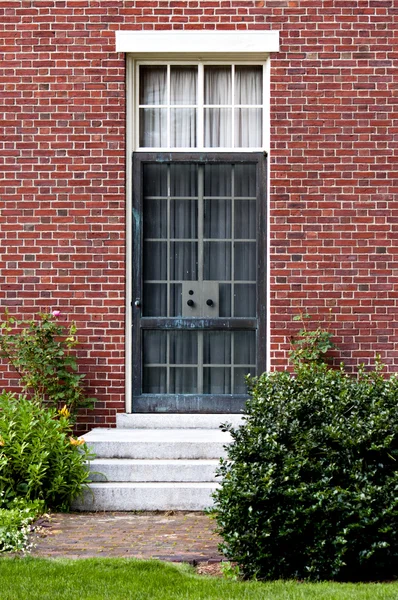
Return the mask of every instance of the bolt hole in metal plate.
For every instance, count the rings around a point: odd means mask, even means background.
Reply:
[[[182,317],[216,318],[219,316],[219,283],[215,281],[188,281],[182,283]]]

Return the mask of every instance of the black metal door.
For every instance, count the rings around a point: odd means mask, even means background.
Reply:
[[[133,412],[239,412],[247,398],[245,379],[247,373],[255,374],[265,368],[265,222],[265,160],[263,154],[164,155],[138,154],[134,157],[133,280]]]

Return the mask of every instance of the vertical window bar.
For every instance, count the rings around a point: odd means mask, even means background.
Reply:
[[[164,332],[166,336],[166,393],[169,394],[170,392],[170,332]]]
[[[204,68],[203,64],[198,64],[198,84],[197,107],[197,144],[198,148],[204,148],[204,84]]]
[[[171,148],[171,120],[170,116],[171,108],[170,110],[171,96],[171,68],[169,63],[167,66],[167,89],[166,93],[167,113],[167,148]]]
[[[231,82],[231,94],[232,108],[231,106],[232,116],[231,121],[232,131],[231,138],[232,136],[231,143],[232,147],[235,148],[235,67],[234,63],[231,67],[232,71]]]
[[[167,167],[167,223],[166,227],[167,227],[167,268],[166,272],[167,274],[167,299],[167,316],[171,316],[171,286],[170,282],[171,276],[171,267],[170,263],[171,259],[171,244],[170,240],[171,234],[171,202],[170,198],[171,192],[171,168],[169,164]]]
[[[235,317],[235,276],[234,247],[234,235],[235,227],[234,229],[235,217],[235,199],[234,201],[235,193],[235,166],[233,163],[231,173],[232,182],[231,180],[231,276],[232,274],[231,283],[231,317]]]

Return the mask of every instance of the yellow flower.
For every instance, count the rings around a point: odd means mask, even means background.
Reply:
[[[71,436],[69,437],[70,443],[71,445],[76,446],[80,446],[84,444],[85,442],[84,438],[76,439]]]
[[[4,446],[5,445],[4,438],[3,440],[2,436],[0,436],[0,447]]]
[[[69,418],[71,414],[66,405],[64,405],[64,407],[57,412],[62,416],[66,418]]]

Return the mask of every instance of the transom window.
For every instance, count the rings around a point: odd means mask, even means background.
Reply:
[[[261,150],[263,146],[264,99],[263,80],[263,64],[169,64],[138,64],[138,107],[137,148],[148,150],[186,149]]]

